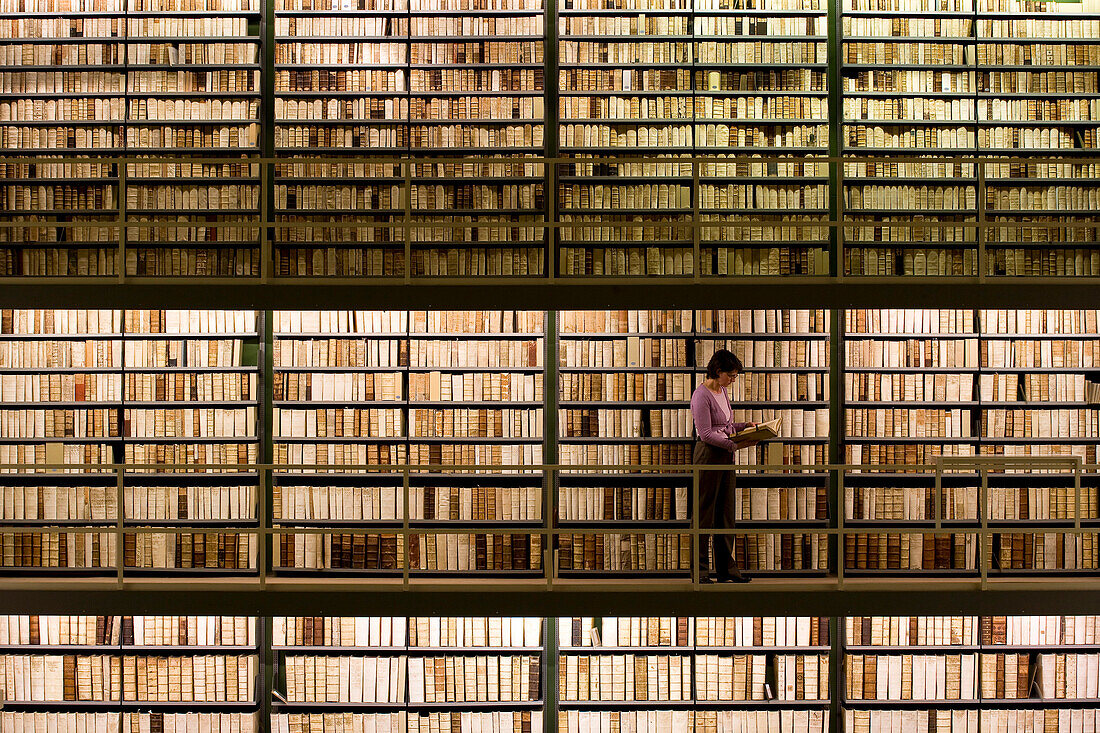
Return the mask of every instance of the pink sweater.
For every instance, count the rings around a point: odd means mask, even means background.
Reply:
[[[729,436],[745,428],[749,423],[733,422],[731,418],[727,418],[719,400],[724,399],[729,404],[728,394],[723,387],[721,397],[710,390],[702,383],[695,390],[691,399],[691,410],[696,431],[700,440],[713,446],[731,451],[736,449]],[[729,413],[732,417],[732,408]]]

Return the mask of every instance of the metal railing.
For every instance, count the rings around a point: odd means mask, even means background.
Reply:
[[[773,543],[783,535],[816,537],[817,543],[828,542],[826,567],[804,567],[814,578],[800,577],[792,582],[817,589],[842,589],[853,582],[847,541],[879,535],[973,537],[960,577],[983,589],[989,585],[995,546],[1001,535],[1025,534],[1076,538],[1072,547],[1080,576],[1100,576],[1100,515],[1085,518],[1085,492],[1100,487],[1083,485],[1082,477],[1100,474],[1100,465],[1087,465],[1078,457],[942,457],[932,464],[896,465],[652,465],[611,468],[615,476],[636,475],[646,480],[665,473],[690,474],[692,507],[699,507],[700,478],[706,471],[735,471],[738,477],[783,476],[782,486],[799,486],[797,476],[816,477],[818,486],[831,491],[828,527],[819,520],[793,520],[781,526],[766,526],[771,520],[755,521],[749,526],[718,529],[699,527],[699,513],[691,508],[681,526],[644,526],[621,520],[600,521],[601,527],[559,526],[556,489],[559,478],[581,472],[591,475],[610,470],[608,466],[541,464],[490,467],[532,479],[530,489],[541,493],[538,520],[468,524],[463,520],[444,520],[431,525],[410,515],[410,495],[416,484],[447,485],[446,473],[469,477],[486,466],[438,465],[139,465],[9,465],[1,467],[0,485],[11,485],[11,476],[43,476],[42,484],[59,485],[57,471],[66,471],[68,485],[83,475],[107,487],[113,475],[117,510],[110,526],[80,526],[82,520],[22,522],[0,519],[0,539],[9,546],[13,535],[42,536],[97,534],[114,545],[115,561],[95,568],[48,568],[10,565],[5,555],[0,572],[0,587],[15,587],[31,576],[41,581],[42,573],[64,577],[98,575],[98,582],[121,588],[141,579],[179,577],[187,568],[138,567],[126,560],[127,537],[144,535],[183,536],[227,534],[252,538],[247,569],[206,565],[185,576],[194,585],[225,583],[226,576],[261,589],[292,577],[295,584],[331,584],[344,574],[347,582],[363,588],[408,589],[424,581],[436,589],[449,585],[439,572],[410,565],[411,542],[420,536],[475,535],[528,542],[533,547],[529,571],[516,578],[492,569],[463,570],[458,586],[466,590],[481,584],[518,584],[526,588],[598,588],[625,574],[638,587],[677,588],[700,586],[699,545],[701,535],[734,535],[745,539],[759,537]],[[134,473],[144,470],[189,472],[216,471],[230,484],[245,485],[234,471],[245,471],[257,492],[256,516],[210,526],[201,520],[173,520],[161,527],[156,520],[126,519],[126,489],[134,477],[157,478],[156,484],[195,486],[183,477],[174,483],[162,473]],[[334,471],[363,477],[353,485],[362,488],[378,487],[382,472],[401,495],[393,517],[371,522],[304,520],[273,519],[267,487],[277,475],[283,484],[297,477],[321,478]],[[281,536],[372,535],[393,539],[393,565],[388,568],[359,568],[347,571],[321,567],[289,575],[272,554]],[[562,573],[557,552],[563,538],[636,535],[656,545],[660,536],[688,544],[677,549],[671,566]],[[850,525],[845,485],[854,482],[868,483],[877,470],[915,473],[923,490],[932,492],[933,514],[918,520],[880,520],[872,525]],[[1056,481],[1073,490],[1072,514],[1059,520],[997,521],[989,515],[990,476]],[[945,480],[962,482],[975,490],[978,500],[971,517],[944,517]],[[881,569],[874,578],[905,573],[905,567]],[[1081,555],[1085,537],[1091,537],[1092,555]],[[1022,578],[1011,569],[1005,569],[1002,577]],[[482,474],[480,484],[491,483],[494,475]],[[927,577],[936,577],[937,568],[924,568]],[[422,481],[424,471],[432,471],[431,482]]]
[[[1088,166],[1100,158],[1077,156],[1026,157],[967,155],[946,157],[914,155],[911,150],[895,155],[744,156],[731,149],[731,156],[453,157],[334,157],[266,158],[243,153],[236,157],[139,157],[132,154],[86,157],[0,155],[0,162],[14,165],[113,166],[118,174],[102,180],[117,189],[117,206],[99,213],[71,210],[26,214],[0,213],[0,241],[22,236],[19,230],[69,229],[62,242],[0,242],[0,251],[11,250],[17,260],[22,250],[76,247],[70,232],[77,227],[111,232],[112,241],[90,242],[86,249],[113,253],[115,272],[81,279],[88,282],[193,282],[195,275],[146,276],[127,270],[127,256],[133,249],[206,249],[211,241],[145,241],[134,234],[143,228],[171,240],[175,229],[240,227],[257,233],[238,247],[256,254],[248,275],[203,277],[255,283],[317,281],[336,283],[437,281],[439,276],[413,272],[414,255],[421,250],[455,251],[503,248],[524,249],[541,254],[540,270],[527,275],[477,275],[485,283],[538,279],[605,282],[653,280],[651,275],[569,273],[564,266],[568,250],[667,248],[691,258],[681,273],[664,273],[662,279],[696,282],[758,277],[749,272],[720,274],[721,266],[710,263],[719,253],[742,252],[751,263],[776,249],[807,253],[807,272],[790,273],[809,279],[854,277],[859,253],[873,253],[887,275],[927,275],[930,260],[947,275],[979,279],[1030,272],[1008,272],[1004,252],[1026,251],[1027,267],[1047,267],[1046,276],[1058,275],[1056,259],[1083,252],[1089,255],[1069,269],[1084,269],[1077,276],[1100,275],[1100,262],[1091,263],[1093,252],[1100,249],[1100,211],[1033,212],[993,208],[986,195],[991,183],[1055,188],[1050,179],[1010,178],[998,169],[1012,164],[1025,171],[1060,166],[1086,178]],[[126,211],[127,191],[150,184],[129,171],[134,165],[236,163],[254,172],[239,183],[256,186],[259,206],[256,210],[176,214],[169,210],[136,218]],[[287,182],[285,167],[338,164],[390,171],[386,186],[397,193],[398,207],[381,211],[365,208],[339,212],[316,209],[277,209],[271,197],[277,185]],[[559,197],[560,172],[574,166],[577,185],[639,185],[606,179],[586,184],[583,168],[592,165],[608,166],[690,188],[691,209],[566,209]],[[488,180],[480,173],[448,178],[444,185],[508,185],[543,190],[542,205],[513,211],[458,208],[447,210],[413,207],[412,187],[440,181],[417,173],[418,167],[444,163],[485,171],[521,168],[530,176],[505,176]],[[319,243],[293,240],[287,233],[314,228],[351,231],[369,226],[380,241],[321,242],[338,250],[386,251],[398,259],[392,274],[332,275],[279,274],[279,253]],[[914,208],[848,207],[846,194],[853,185],[876,187],[913,185],[904,178],[866,172],[884,164],[962,167],[972,178],[945,177],[935,186],[965,188],[974,205]],[[810,174],[824,178],[824,199],[804,208],[709,209],[703,206],[703,186],[734,177],[747,187],[802,188],[790,179]],[[441,232],[469,231],[465,241],[448,242],[420,238],[419,229]],[[0,275],[0,282],[56,282],[66,275]],[[591,237],[593,231],[609,234],[630,230],[637,237],[620,245],[613,236]],[[358,178],[335,176],[313,186],[356,185]],[[906,261],[905,252],[934,254],[921,265]],[[651,245],[655,232],[675,230],[674,239]],[[511,230],[529,229],[530,240],[508,241]],[[180,178],[180,184],[202,187],[204,178]],[[835,251],[840,269],[830,273],[828,259]],[[768,165],[793,177],[755,170]],[[663,177],[656,172],[674,167],[678,175]],[[1074,183],[1070,177],[1056,180],[1061,187]],[[53,183],[35,186],[66,185],[65,177]]]

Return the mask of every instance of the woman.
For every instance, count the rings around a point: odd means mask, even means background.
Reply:
[[[757,441],[735,443],[729,436],[757,423],[733,423],[731,406],[726,387],[734,381],[743,368],[739,357],[724,348],[715,352],[707,366],[707,378],[695,390],[691,399],[691,410],[698,439],[694,449],[693,464],[728,465],[733,463],[733,451],[756,445]],[[732,471],[727,470],[704,470],[699,472],[699,528],[733,528],[735,519]],[[718,582],[747,582],[749,578],[742,576],[734,562],[733,538],[730,534],[714,535],[714,555]],[[700,582],[710,583],[709,550],[711,535],[701,534],[699,538]]]

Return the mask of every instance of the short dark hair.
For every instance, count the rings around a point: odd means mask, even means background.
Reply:
[[[717,379],[720,372],[729,372],[740,373],[743,369],[742,363],[736,355],[727,349],[720,349],[713,354],[708,363],[707,368],[707,377],[711,379]]]

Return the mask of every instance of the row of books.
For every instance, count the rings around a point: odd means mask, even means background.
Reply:
[[[930,647],[976,646],[980,643],[984,647],[1021,645],[1027,647],[1056,647],[1060,645],[1091,645],[1097,633],[1097,619],[1093,616],[948,616],[941,617],[895,616],[891,617],[852,617],[845,619],[844,627],[847,645],[894,647],[901,646]]]
[[[227,646],[254,647],[257,640],[255,622],[247,617],[221,616],[74,616],[2,615],[0,619],[0,644],[15,646],[180,646]]]
[[[828,617],[604,617],[563,617],[558,620],[558,649],[569,651],[584,647],[597,654],[606,643],[613,650],[630,647],[710,648],[717,647],[829,647]],[[273,646],[278,649],[297,646],[372,647],[541,648],[543,620],[537,617],[277,617],[273,617]],[[843,626],[847,646],[928,647],[1019,645],[1026,647],[1091,646],[1100,630],[1100,617],[1088,615],[1049,616],[875,616],[845,617]],[[6,646],[254,646],[257,639],[254,618],[230,616],[99,616],[1,615],[0,638]]]
[[[435,487],[411,486],[409,490],[409,516],[410,520],[532,521],[541,518],[542,489],[527,487]],[[370,491],[350,486],[280,486],[274,488],[273,517],[278,520],[368,520],[400,522],[403,517],[403,489],[399,487],[379,487]]]
[[[1098,657],[1092,654],[1075,654],[982,653],[978,654],[846,655],[846,687],[848,700],[918,701],[925,700],[1029,699],[1034,688],[1039,699],[1055,699],[1086,700],[1095,697],[1095,683]]]
[[[565,658],[566,675],[561,684],[562,699],[568,701],[651,701],[691,699],[692,684],[687,677],[691,664],[684,657],[640,656],[628,655],[570,656]],[[695,670],[694,693],[700,700],[715,701],[764,700],[765,696],[764,656],[747,656],[721,657],[713,655],[699,655],[694,660]],[[828,662],[822,657],[799,657],[784,655],[777,659],[778,699],[788,700],[827,699],[827,674],[819,679],[819,664],[825,666]],[[650,680],[648,676],[656,667],[659,681]],[[804,676],[795,677],[795,665]],[[663,682],[666,675],[670,683],[666,689]]]
[[[661,532],[641,533],[610,532],[598,534],[571,534],[565,531],[559,535],[557,552],[559,569],[564,575],[580,571],[596,571],[602,573],[630,573],[651,571],[657,574],[684,576],[691,571],[691,536],[665,530]],[[754,571],[785,571],[820,572],[827,568],[827,537],[807,530],[785,533],[765,534],[732,534],[735,552],[743,568]]]
[[[901,655],[870,655],[848,654],[845,660],[845,680],[846,700],[978,700],[978,654],[927,655],[923,654]],[[988,665],[982,664],[983,688]],[[1015,674],[1011,684],[1017,684]],[[982,655],[984,659],[993,655]]]
[[[796,710],[743,711],[685,710],[621,711],[569,711],[559,712],[559,733],[579,733],[583,731],[632,731],[655,730],[685,733],[692,731],[703,731],[710,733],[725,731],[740,733],[756,732],[779,733],[794,731],[809,733],[824,733],[829,730],[829,712],[825,710],[800,711]]]
[[[982,337],[949,339],[932,334],[921,340],[916,331],[912,340],[870,338],[847,340],[848,364],[855,368],[924,367],[965,370],[1006,366],[1043,367],[1049,365],[1062,368],[1088,367],[1096,358],[1091,340],[1042,338],[1012,340]],[[514,365],[526,368],[539,365],[541,358],[537,340],[500,339],[496,340],[463,339],[455,346],[441,339],[416,339],[408,338],[331,341],[309,338],[297,339],[281,338],[275,343],[280,366],[394,366],[396,370],[405,360],[416,370],[444,364],[448,367],[468,368],[474,366],[496,369]],[[563,341],[563,365],[569,368],[586,365],[597,370],[602,363],[611,366],[686,366],[690,351],[694,351],[697,364],[705,360],[714,347],[730,346],[744,354],[753,367],[816,368],[824,370],[829,363],[824,340],[799,338],[789,341],[718,339],[679,339],[657,338],[639,335],[620,338],[568,338]],[[140,339],[125,342],[126,361],[136,366],[151,363],[160,368],[182,361],[195,366],[218,364],[237,366],[244,358],[245,343],[240,339],[192,338],[178,340]],[[187,412],[168,410],[129,410],[130,431],[137,437],[149,432],[148,419],[154,420],[152,430],[160,437],[217,437],[219,420],[239,436],[254,419],[249,417],[251,408],[232,409],[210,408],[213,412]],[[986,410],[982,416],[991,426],[985,431],[996,437],[1028,437],[1054,433],[1055,417],[1081,425],[1082,436],[1092,433],[1087,413],[1067,411],[1062,413],[1013,411],[1004,413]],[[86,433],[101,435],[111,432],[109,416],[98,411],[78,412],[72,410],[58,413],[21,411],[9,415],[21,436],[27,434],[31,419],[40,424],[34,434],[64,436],[70,434],[68,422],[73,420],[72,437]],[[917,375],[877,375],[861,373],[850,378],[850,388],[871,399],[902,396],[918,396]],[[341,417],[341,433],[354,436],[366,432],[392,435],[399,429],[399,423],[388,424],[388,429],[373,425],[375,413],[357,413],[348,433],[346,414],[333,411],[322,413],[286,410],[292,436],[309,437],[321,431],[305,425],[295,431],[293,418],[323,415],[327,418]],[[808,374],[802,387],[803,376],[792,373],[768,375],[763,397],[814,396],[823,377]],[[931,392],[927,375],[918,393],[926,398],[966,400],[971,374],[931,375]],[[22,356],[11,361],[21,365],[44,356],[42,350],[68,347],[72,357],[56,360],[66,364],[77,360],[81,344],[76,340],[51,342],[43,338],[8,342],[12,348],[22,347]],[[909,434],[920,435],[920,412],[908,411],[895,414],[879,410],[851,411],[850,419],[877,425],[900,419]],[[923,416],[933,420],[927,432],[968,437],[969,423],[960,411],[951,413],[950,431],[946,422],[947,412],[927,412]],[[410,382],[420,396],[427,381],[427,398],[444,398],[443,374],[415,375]],[[805,438],[825,433],[822,422],[824,411],[818,410],[811,424],[817,426],[810,432],[803,413],[792,413],[791,432]],[[455,420],[459,414],[416,411],[409,414],[411,428],[420,425],[429,432],[434,432],[433,419]],[[647,394],[656,396],[660,389],[660,375],[646,374],[640,377]],[[370,391],[363,375],[362,387],[332,386],[333,395]],[[673,375],[674,387],[670,396],[665,386],[665,395],[676,398],[685,393],[687,385],[679,375]],[[117,350],[117,340],[104,341],[90,340],[83,345],[86,358],[89,344],[95,346],[97,354],[108,345]],[[567,380],[579,379],[581,390],[568,392],[566,397],[585,399],[584,382],[586,376],[569,374]],[[682,421],[665,426],[662,412],[660,435],[683,433]],[[539,423],[537,410],[522,409],[515,414],[522,421]],[[978,374],[983,393],[989,393],[989,387],[999,388],[992,375]],[[742,390],[758,394],[763,375],[756,379],[746,378]],[[461,377],[463,396],[472,395],[477,378],[467,393],[468,378]],[[1080,392],[1084,375],[1074,375],[1074,395]],[[22,381],[9,373],[4,381],[17,389]],[[600,413],[596,412],[595,438],[607,433],[599,424]],[[457,390],[459,377],[450,378],[451,396]],[[530,425],[516,437],[535,436]],[[528,396],[531,380],[524,378],[523,396]],[[895,393],[895,379],[901,382],[901,395]],[[597,375],[605,382],[620,375]],[[397,381],[380,375],[368,375],[388,379],[396,391]],[[1011,389],[1006,380],[1002,394],[1009,396]],[[496,415],[485,412],[487,436],[489,432],[488,419]],[[306,373],[307,391],[311,391],[311,377]],[[322,396],[327,392],[326,379],[322,379]],[[383,399],[387,398],[387,385],[383,383]],[[803,417],[801,430],[796,422],[799,415]],[[587,413],[577,412],[573,416],[581,418]],[[1006,427],[999,427],[1003,415]],[[78,383],[73,381],[74,398]],[[1010,429],[1007,417],[1014,418]],[[479,412],[477,434],[481,429]],[[1028,427],[1029,414],[1034,425]],[[172,323],[170,331],[180,328]]]
[[[773,41],[717,41],[716,38],[735,38],[738,25],[721,23],[722,19],[717,23],[700,23],[694,42],[681,42],[665,45],[650,41],[608,43],[570,40],[573,35],[584,35],[571,32],[561,35],[562,62],[566,64],[602,63],[623,65],[678,62],[693,63],[704,66],[711,64],[816,64],[825,62],[825,44],[821,42],[793,42],[779,38]]]
[[[362,617],[275,617],[273,623],[273,644],[277,647],[287,646],[384,647],[475,647],[521,647],[540,648],[542,619],[531,617]]]
[[[296,233],[275,247],[275,271],[281,276],[392,276],[404,272],[405,255],[398,247],[298,248],[289,245],[301,235]],[[413,276],[534,275],[544,273],[546,253],[541,245],[529,247],[452,247],[444,249],[415,249],[408,261]],[[884,248],[849,239],[843,260],[848,274],[887,275],[960,275],[977,272],[977,249]],[[684,275],[693,273],[692,249],[651,247],[642,250],[599,246],[594,248],[563,247],[560,251],[562,275]],[[705,247],[701,266],[703,275],[810,275],[828,272],[825,239],[817,238],[811,247],[746,248],[738,246]],[[259,247],[195,251],[184,249],[161,250],[137,246],[133,240],[126,252],[126,271],[132,275],[168,275],[177,274],[233,276],[256,275],[260,266]],[[1055,276],[1095,275],[1100,272],[1100,254],[1075,246],[1067,248],[988,248],[988,275]],[[0,252],[0,265],[19,275],[117,275],[115,251],[80,248],[22,248]],[[1004,243],[1017,240],[1017,228],[999,230],[997,240]],[[1053,223],[1039,226],[1039,239],[1049,240],[1048,232],[1063,226]],[[218,240],[242,241],[241,235],[219,231]],[[763,239],[780,240],[780,224]],[[92,241],[118,241],[95,233]],[[451,240],[442,235],[426,241],[446,242]],[[256,241],[254,232],[242,239]],[[722,234],[723,243],[735,240]],[[532,242],[532,237],[522,237],[521,242]],[[679,241],[690,242],[689,235]]]
[[[988,487],[983,514],[989,520],[1056,519],[1091,518],[1097,516],[1097,498],[1091,490],[1052,486],[1048,487]],[[883,487],[845,486],[846,519],[924,521],[936,519],[936,497],[932,487]],[[941,486],[940,517],[944,519],[977,521],[980,491],[977,486]]]
[[[145,713],[93,712],[24,712],[2,711],[0,715],[0,727],[13,733],[41,733],[45,731],[56,731],[60,733],[81,733],[85,732],[104,733],[119,731],[126,733],[141,733],[148,730],[155,730],[167,733],[183,733],[187,731],[208,731],[212,733],[256,733],[261,730],[258,713],[165,713],[155,712]]]
[[[962,530],[949,534],[923,532],[920,528],[895,532],[877,532],[845,537],[844,550],[846,567],[851,570],[919,570],[941,572],[964,571],[977,572],[978,540],[975,533]],[[1097,567],[1096,552],[1097,537],[1095,532],[1084,530],[1076,533],[999,531],[991,533],[982,563],[993,571],[1048,570],[1088,570]]]
[[[1014,733],[1039,730],[1078,733],[1094,728],[1097,723],[1097,711],[1093,709],[1063,708],[1059,709],[980,710],[844,710],[845,730],[857,733],[898,733],[911,730],[934,730],[952,733],[975,733],[980,730],[996,730]]]
[[[274,733],[311,733],[316,730],[328,733],[358,733],[363,730],[375,733],[430,733],[434,731],[454,731],[477,730],[483,733],[526,733],[543,729],[543,712],[538,710],[526,711],[474,712],[468,711],[415,713],[411,712],[383,713],[305,713],[273,714],[271,722]]]
[[[813,703],[828,700],[826,656],[787,648],[827,645],[826,619],[786,618],[607,618],[559,618],[563,700],[558,711],[560,730],[610,730],[609,725],[664,725],[671,730],[822,730],[828,714]],[[849,644],[887,647],[882,655],[864,651],[846,654],[843,710],[845,730],[898,730],[900,725],[936,725],[938,730],[977,730],[978,721],[1007,730],[1086,730],[1092,714],[1085,701],[1095,696],[1097,654],[1057,651],[1057,644],[1085,643],[1097,625],[1093,617],[852,617],[843,621]],[[461,705],[461,690],[485,691],[486,702],[516,693],[517,679],[532,704],[540,701],[537,656],[516,655],[514,645],[540,647],[540,619],[415,619],[276,618],[275,648],[288,641],[287,698],[297,698],[300,690],[349,702],[356,679],[377,693],[382,679],[393,707],[416,706],[419,685],[399,684],[393,696],[393,671],[422,665],[426,695],[438,694]],[[64,701],[70,689],[77,698],[127,701],[127,689],[142,700],[142,670],[179,667],[181,703],[202,672],[203,694],[211,692],[211,674],[225,681],[224,695],[244,690],[256,673],[250,657],[199,654],[189,657],[76,656],[73,662],[77,682],[65,685],[66,656],[11,654],[6,668],[31,697],[8,696],[13,707],[24,701]],[[447,730],[525,730],[542,712],[354,713],[273,713],[275,730],[430,730],[438,724]],[[122,730],[235,730],[256,730],[253,713],[122,713]],[[4,712],[4,724],[14,730],[39,730],[35,725],[53,725],[59,732],[120,723],[117,713]],[[811,709],[671,710],[661,702],[728,699],[766,703],[772,699],[801,701]],[[950,647],[996,644],[1010,628],[1035,632],[1012,643],[1031,644],[1045,630],[1052,652],[955,652]],[[643,710],[584,710],[600,699],[582,695],[581,690],[601,689],[608,679],[610,700],[627,698],[645,704]],[[732,655],[697,649],[691,635],[725,627]],[[457,656],[403,656],[402,645],[418,646],[413,632],[431,648],[454,645]],[[127,624],[92,618],[69,619],[69,626],[125,629]],[[308,656],[292,648],[321,644],[341,647],[339,656]],[[982,709],[981,700],[1019,700],[1011,710]],[[923,701],[929,709],[886,710],[899,700]],[[952,710],[936,709],[939,702],[973,700],[973,707]],[[46,628],[41,619],[13,618],[16,628]],[[1045,709],[1045,700],[1081,701],[1081,706]],[[355,656],[353,648],[381,647],[384,655]],[[226,662],[225,670],[198,662],[212,657]],[[121,694],[109,683],[109,670],[117,670]],[[645,651],[654,646],[667,646],[667,654]],[[56,667],[62,671],[60,688],[51,673]],[[233,685],[229,659],[238,659]],[[601,636],[617,645],[604,650]],[[223,699],[215,683],[214,700]],[[330,675],[347,667],[344,677]],[[929,649],[942,644],[942,654]],[[483,647],[485,655],[469,655]]]
[[[279,533],[272,562],[274,568],[290,568],[298,570],[344,569],[400,573],[406,562],[410,570],[423,572],[480,571],[541,571],[541,538],[520,533],[508,534],[485,534],[423,533],[410,536],[407,555],[397,535],[382,533],[354,533],[336,530],[323,534],[304,534],[285,530]]]
[[[406,684],[406,666],[409,661],[402,657],[340,657],[334,656],[314,657],[286,655],[283,660],[285,666],[286,696],[287,702],[326,703],[348,702],[355,703],[386,703],[401,704],[405,702]]]
[[[141,569],[195,568],[248,570],[256,567],[256,535],[246,533],[164,529],[165,530],[123,535],[123,562],[127,568]],[[112,533],[104,532],[58,530],[54,531],[19,530],[14,529],[0,533],[0,560],[5,568],[35,568],[106,569],[118,566],[117,539]]]
[[[980,69],[984,66],[1017,66],[1033,68],[1037,65],[1096,65],[1097,56],[1088,48],[1061,45],[1057,41],[1079,39],[1076,30],[1066,29],[1062,21],[1032,21],[1044,23],[1045,27],[1035,35],[1025,36],[1024,26],[1002,21],[979,21],[977,39],[969,34],[959,35],[958,31],[967,29],[965,25],[948,26],[942,30],[943,35],[914,42],[892,34],[893,26],[889,26],[891,33],[883,34],[878,29],[863,33],[857,32],[868,27],[855,23],[851,35],[876,37],[876,42],[846,42],[846,63],[855,65],[880,63],[917,64],[952,67],[967,66]],[[1019,39],[1020,36],[1029,40],[1052,41],[1042,46],[1015,46],[1002,39]],[[1077,27],[1084,29],[1096,28],[1092,23],[1086,22]],[[955,40],[953,45],[941,39]],[[847,20],[864,21],[868,19],[857,18]],[[899,37],[897,42],[890,41],[891,37]],[[999,35],[1010,31],[1013,35]],[[1080,30],[1088,34],[1092,30]]]
[[[254,310],[197,310],[175,309],[169,310],[47,309],[3,308],[0,323],[0,333],[7,335],[66,335],[71,336],[98,335],[120,337],[125,333],[168,333],[175,335],[206,335],[210,333],[248,333],[256,330],[256,315]]]
[[[253,702],[257,660],[255,656],[200,655],[164,657],[89,655],[33,655],[5,654],[0,661],[0,686],[7,702],[75,701],[218,702]],[[168,685],[171,678],[177,685]]]

